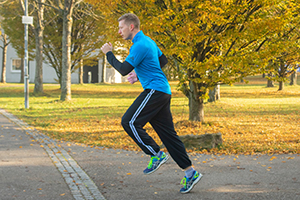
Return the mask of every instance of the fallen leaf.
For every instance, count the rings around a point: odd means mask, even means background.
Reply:
[[[278,159],[276,158],[278,157],[274,156],[269,160],[271,161],[275,159]]]

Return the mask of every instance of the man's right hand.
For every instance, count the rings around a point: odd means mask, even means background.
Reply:
[[[109,42],[110,43],[105,43],[101,48],[102,52],[105,54],[110,51],[112,51],[113,48],[111,43]]]
[[[137,76],[135,72],[132,72],[127,75],[129,75],[127,79],[129,83],[130,82],[132,84],[133,84],[138,81],[138,80]]]

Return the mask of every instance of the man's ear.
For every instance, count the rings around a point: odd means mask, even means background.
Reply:
[[[134,25],[132,24],[130,24],[130,29],[131,31],[134,30]]]

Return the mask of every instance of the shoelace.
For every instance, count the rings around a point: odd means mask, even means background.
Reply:
[[[151,157],[151,159],[148,165],[148,169],[150,169],[151,168],[153,164],[153,160],[156,159],[154,160],[159,160],[160,158],[156,156],[152,156],[154,157]]]
[[[185,176],[181,181],[181,183],[179,183],[185,187],[183,188],[186,188],[187,178]]]
[[[182,179],[180,184],[185,186],[183,187],[186,188],[187,184],[187,182],[193,179],[193,178],[197,178],[199,175],[199,173],[197,173],[193,175],[190,179],[186,177],[186,176]]]

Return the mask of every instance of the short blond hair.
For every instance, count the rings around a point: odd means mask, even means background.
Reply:
[[[133,24],[136,29],[140,29],[140,21],[139,19],[135,14],[131,13],[127,13],[123,15],[118,19],[119,22],[123,20],[124,20],[125,24],[129,25],[132,24]]]

